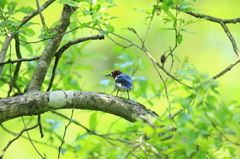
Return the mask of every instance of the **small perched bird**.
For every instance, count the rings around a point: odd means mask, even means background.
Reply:
[[[131,77],[125,74],[118,70],[113,70],[110,74],[104,75],[107,76],[112,76],[114,78],[115,82],[115,87],[117,90],[117,95],[115,96],[118,96],[118,92],[120,91],[123,92],[127,92],[128,94],[128,100],[129,98],[129,91],[131,91],[132,83]]]

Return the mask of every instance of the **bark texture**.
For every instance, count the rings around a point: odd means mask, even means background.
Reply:
[[[58,25],[51,30],[52,32],[56,32],[57,37],[49,40],[40,58],[37,66],[32,77],[28,90],[28,91],[35,90],[40,90],[49,66],[54,56],[64,34],[62,33],[65,33],[70,23],[70,17],[74,12],[77,8],[66,5],[65,4],[59,21],[62,23],[59,25]]]
[[[0,123],[15,118],[22,116],[28,116],[41,114],[48,111],[60,109],[72,109],[70,108],[79,109],[83,109],[101,111],[115,115],[123,118],[127,120],[132,122],[136,121],[136,118],[142,116],[150,115],[154,117],[158,116],[156,113],[148,109],[142,105],[138,103],[118,97],[113,96],[105,94],[92,92],[67,91],[54,91],[48,92],[32,91],[22,95],[1,99],[0,100]]]

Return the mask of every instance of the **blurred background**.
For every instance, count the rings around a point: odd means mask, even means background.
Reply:
[[[116,69],[122,69],[125,74],[133,75],[134,85],[133,92],[130,96],[132,100],[136,100],[144,105],[160,114],[165,111],[168,106],[165,94],[156,95],[155,89],[157,90],[163,87],[162,81],[160,79],[148,56],[143,52],[135,47],[131,47],[124,51],[127,57],[122,56],[123,50],[107,37],[103,40],[89,41],[75,45],[66,51],[60,60],[56,78],[52,90],[69,90],[99,92],[110,94],[113,92],[113,79],[103,76]],[[175,56],[172,72],[176,72],[180,68],[186,60],[191,64],[200,72],[212,77],[219,73],[237,59],[237,57],[233,50],[232,45],[225,32],[219,24],[203,20],[184,27],[190,32],[182,32],[183,40],[181,44],[174,52]],[[123,28],[132,27],[139,35],[142,38],[146,35],[149,19],[145,20],[148,15],[134,8],[148,9],[152,10],[155,1],[151,0],[114,0],[116,6],[105,10],[104,13],[118,18],[113,19],[108,21],[114,28],[115,33],[141,46],[140,40],[133,33]],[[146,46],[149,52],[154,58],[160,62],[161,55],[167,50],[175,44],[175,36],[173,31],[160,30],[164,28],[172,27],[170,23],[164,24],[163,18],[167,16],[162,12],[160,16],[155,16],[149,31],[146,41]],[[238,18],[240,14],[240,0],[234,0],[228,1],[222,0],[199,0],[194,3],[193,7],[200,13],[209,15],[223,19],[229,19]],[[221,98],[227,103],[239,100],[240,76],[239,72],[240,66],[236,65],[233,69],[218,79],[220,87],[219,90]],[[28,140],[21,138],[12,144],[5,154],[5,159],[18,158],[22,159],[27,158],[35,158],[37,154]],[[126,127],[129,122],[112,115],[104,113],[97,113],[96,117],[99,122],[94,128],[101,133],[106,133],[110,126],[111,132],[115,132]],[[62,135],[65,124],[69,121],[63,121],[62,118],[50,113],[46,113],[42,115],[42,124],[56,132]],[[50,7],[46,9],[43,13],[46,23],[49,27],[59,19],[63,5],[55,1]],[[46,41],[43,43],[31,44],[30,48],[25,47],[23,43],[21,49],[24,59],[41,55]],[[37,62],[33,61],[27,63],[23,69],[20,84],[22,88],[27,87]],[[101,34],[98,32],[88,28],[74,30],[71,34],[65,35],[61,45],[65,42],[71,40],[89,35]],[[76,110],[73,118],[89,128],[89,121],[95,112],[83,110]],[[67,143],[77,144],[76,138],[84,134],[84,130],[72,124],[69,128],[66,138]],[[32,19],[38,24],[30,26],[35,32],[35,34],[27,37],[26,41],[37,41],[42,28],[39,15]],[[3,123],[4,126],[16,133],[20,132],[23,127],[20,118]],[[47,154],[48,158],[54,158],[57,154],[57,150],[41,144],[37,144],[39,151]],[[79,25],[75,18],[76,16],[81,23],[86,23],[92,20],[87,16],[79,16],[81,13],[75,13],[71,22],[70,30]],[[8,142],[13,136],[0,128],[0,149],[3,149]],[[89,147],[94,147],[94,144],[96,136],[91,136],[85,141],[80,142],[86,144],[78,149],[84,154],[78,154],[83,156]],[[240,32],[238,24],[227,24],[238,45],[240,40]],[[30,131],[32,138],[44,142],[54,137],[54,135],[46,133],[46,137],[41,139],[38,129]],[[36,8],[35,1],[16,0],[17,7],[28,6]],[[46,91],[51,75],[51,71],[52,65],[46,77],[41,91]],[[180,13],[179,17],[184,19],[197,21],[198,19],[184,13]],[[0,89],[0,97],[6,97],[8,88],[5,84]],[[129,45],[128,43],[112,35],[109,36],[123,45]],[[14,17],[20,21],[26,14],[21,13],[17,13]],[[60,112],[70,117],[71,110],[60,110]],[[32,125],[36,122],[36,117],[23,117],[32,121]],[[5,65],[4,69],[7,75],[10,65]],[[147,84],[147,89],[141,90],[141,84]],[[137,94],[138,90],[145,91],[145,94]],[[15,59],[14,50],[12,50],[11,58]],[[5,37],[0,37],[0,47]],[[60,142],[55,139],[54,144],[58,146]],[[167,67],[169,68],[171,62],[167,61]],[[39,0],[41,6],[45,1]],[[124,92],[120,96],[127,97]],[[112,127],[112,121],[117,121]],[[163,76],[166,77],[162,71],[160,71]],[[182,93],[177,92],[174,96]],[[6,59],[10,58],[10,54]]]

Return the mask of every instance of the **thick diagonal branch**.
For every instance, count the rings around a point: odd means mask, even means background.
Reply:
[[[70,23],[70,17],[72,14],[77,8],[66,5],[65,4],[59,21],[62,23],[59,25],[58,25],[52,29],[52,31],[57,33],[55,34],[59,35],[58,38],[54,38],[49,40],[47,45],[44,50],[40,58],[37,66],[35,70],[29,85],[28,91],[33,90],[40,90],[40,88],[43,82],[49,66],[61,41],[62,37],[61,36],[66,30],[68,27]]]

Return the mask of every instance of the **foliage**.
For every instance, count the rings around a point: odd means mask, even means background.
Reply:
[[[240,124],[240,111],[239,102],[222,100],[221,85],[215,79],[221,77],[219,73],[213,78],[195,68],[191,61],[182,59],[177,51],[184,41],[184,33],[194,33],[186,28],[202,20],[197,15],[194,20],[181,17],[181,15],[190,12],[198,12],[199,10],[194,8],[194,1],[179,0],[147,1],[152,4],[150,9],[146,8],[133,8],[133,12],[144,12],[138,17],[144,19],[143,25],[148,27],[143,34],[130,27],[124,29],[133,36],[137,37],[137,41],[118,35],[116,26],[111,25],[112,20],[119,17],[111,15],[108,11],[117,6],[117,1],[107,0],[90,1],[86,0],[73,1],[69,0],[58,0],[59,4],[68,5],[79,8],[71,18],[71,24],[61,43],[60,47],[72,40],[78,38],[79,32],[89,29],[94,33],[103,34],[113,42],[111,53],[102,55],[99,50],[93,53],[84,51],[88,46],[95,47],[88,40],[66,50],[60,59],[60,63],[54,72],[54,63],[48,68],[47,77],[40,89],[46,92],[53,74],[56,74],[51,90],[99,90],[109,92],[105,90],[113,85],[113,79],[103,79],[92,87],[85,88],[83,77],[99,71],[94,62],[84,62],[94,60],[111,65],[108,70],[100,71],[101,76],[110,72],[112,68],[121,70],[132,77],[134,87],[131,93],[131,100],[140,102],[155,110],[159,110],[160,100],[166,100],[167,109],[157,112],[160,118],[151,118],[153,125],[139,119],[134,124],[112,116],[110,121],[104,112],[76,111],[72,119],[68,117],[62,118],[57,114],[51,115],[44,115],[42,124],[46,143],[42,143],[34,140],[35,144],[54,148],[54,151],[61,153],[62,157],[69,158],[187,158],[236,158],[239,154]],[[20,39],[20,46],[25,52],[23,56],[29,58],[40,56],[40,52],[46,47],[46,40],[58,37],[57,33],[51,30],[60,23],[58,21],[42,26],[40,22],[29,21],[22,26],[18,14],[26,16],[36,9],[29,6],[19,7],[15,1],[0,0],[0,36],[4,38],[9,33],[16,33],[16,41]],[[30,80],[38,61],[30,61],[22,62],[20,72],[17,64],[5,64],[0,82],[1,90],[1,97],[9,97],[23,92]],[[147,37],[156,16],[160,16],[164,24],[157,30],[173,35],[173,41],[161,55],[164,60],[155,60],[151,55],[150,48],[147,48]],[[71,136],[71,140],[65,140],[63,136],[64,126],[68,121],[72,121],[71,125],[75,125],[73,130],[66,129],[66,136]],[[6,59],[22,59],[14,49],[8,52]],[[28,122],[28,126],[37,121],[37,118],[24,118]],[[148,55],[137,54],[133,47]],[[151,79],[143,75],[149,73],[155,78]],[[29,37],[35,39],[33,43],[28,41]],[[60,142],[64,142],[63,146],[59,148]],[[46,156],[50,153],[44,148]],[[2,150],[6,143],[1,143]],[[119,37],[123,42],[114,39]],[[39,30],[34,29],[37,25]]]

